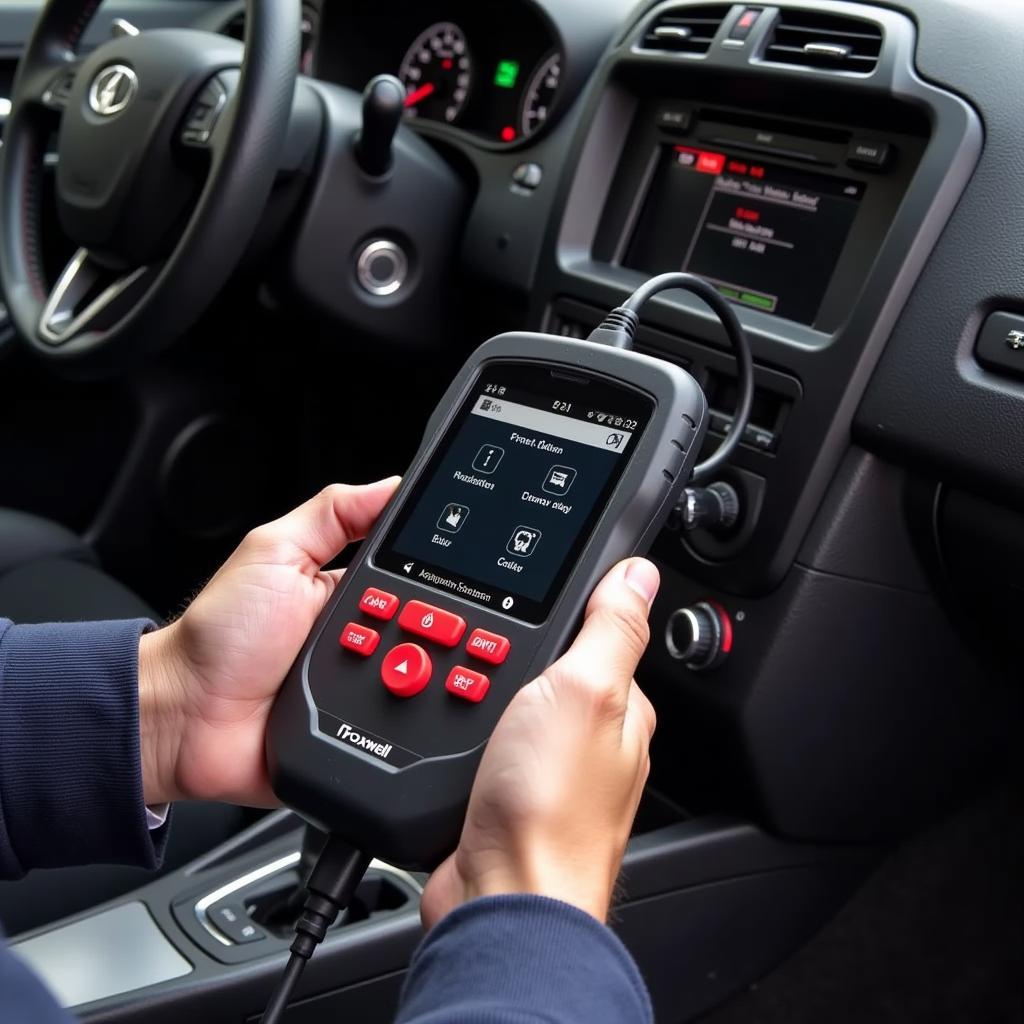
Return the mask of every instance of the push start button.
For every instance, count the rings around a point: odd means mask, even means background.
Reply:
[[[393,295],[402,287],[406,279],[408,270],[408,260],[403,250],[397,243],[384,239],[377,239],[368,243],[358,255],[356,268],[357,278],[362,288],[371,295],[382,297]]]

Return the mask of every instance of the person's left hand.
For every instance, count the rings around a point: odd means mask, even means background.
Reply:
[[[251,531],[177,622],[141,637],[139,658],[140,712],[144,799],[149,806],[185,799],[206,799],[269,807],[276,803],[268,779],[264,747],[267,720],[274,698],[321,610],[337,585],[343,570],[321,570],[350,542],[364,537],[396,489],[398,477],[363,486],[332,485],[286,516]]]

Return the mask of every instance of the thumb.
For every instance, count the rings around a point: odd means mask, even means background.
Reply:
[[[657,567],[645,559],[631,558],[613,567],[597,587],[588,604],[583,625],[574,643],[544,674],[558,686],[569,685],[586,691],[593,697],[608,701],[609,706],[624,713],[633,676],[649,641],[648,614],[660,583]]]
[[[280,551],[282,547],[292,549],[296,557],[317,569],[334,559],[348,543],[364,538],[398,487],[401,477],[395,476],[371,484],[355,486],[332,483],[315,496],[284,516],[254,531],[253,540]]]

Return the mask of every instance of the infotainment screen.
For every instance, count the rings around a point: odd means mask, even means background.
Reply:
[[[683,269],[710,279],[725,296],[739,303],[806,324],[813,324],[866,188],[861,182],[758,161],[732,154],[676,145],[659,147],[657,165],[623,260],[626,266],[652,273]]]

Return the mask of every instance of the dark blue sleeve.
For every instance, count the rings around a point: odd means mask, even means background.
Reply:
[[[140,635],[153,625],[146,620],[16,626],[0,619],[0,878],[18,878],[31,868],[102,863],[119,863],[155,867],[165,839],[166,825],[154,833],[148,830],[142,790],[138,693],[138,652]]]
[[[637,966],[616,935],[582,910],[553,899],[524,894],[476,899],[455,909],[428,934],[412,959],[395,1024],[652,1024],[652,1005]]]

